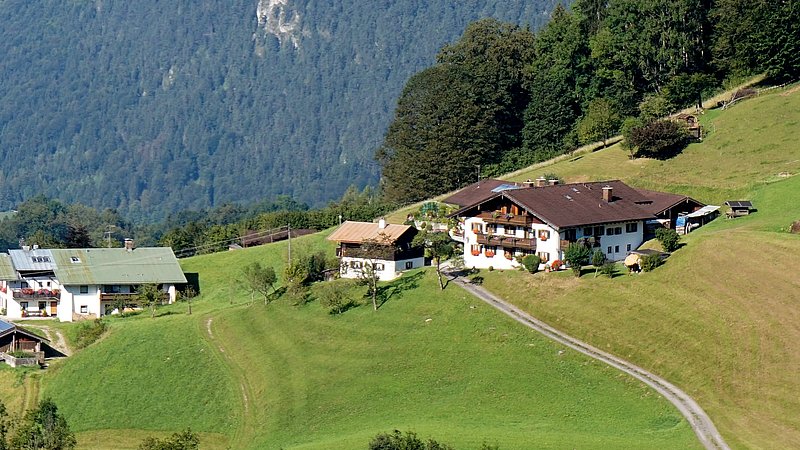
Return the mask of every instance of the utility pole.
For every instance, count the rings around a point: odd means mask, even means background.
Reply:
[[[111,245],[112,229],[115,228],[115,225],[107,225],[105,233],[104,232],[107,242],[107,248],[111,248]]]
[[[290,267],[292,262],[291,255],[291,228],[289,223],[287,226],[288,246],[288,267]]]

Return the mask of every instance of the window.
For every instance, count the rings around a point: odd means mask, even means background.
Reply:
[[[476,234],[481,234],[482,232],[482,224],[480,223],[473,223],[472,226],[472,232]]]
[[[28,307],[28,302],[20,302],[20,306],[22,311],[27,311]]]
[[[583,230],[583,236],[587,237],[589,236],[593,236],[593,228],[591,227],[585,227]]]
[[[550,231],[548,230],[539,230],[538,232],[539,240],[544,241],[548,240],[550,236]]]
[[[471,252],[472,256],[479,256],[481,251],[480,248],[480,246],[476,244],[472,244],[470,247]]]
[[[547,252],[539,252],[538,255],[542,263],[545,263],[549,261],[549,253]]]
[[[86,305],[81,305],[80,308],[80,313],[83,314],[87,314],[88,312],[88,306]]]
[[[603,236],[605,231],[605,227],[601,226],[598,226],[594,227],[594,235],[597,236]]]
[[[359,269],[362,268],[362,262],[358,261],[352,261],[351,263],[351,267],[355,269]]]
[[[376,263],[375,266],[375,270],[378,271],[382,271],[386,268],[385,267],[383,263]]]
[[[629,242],[626,246],[626,251],[629,252],[631,251],[631,245]]]
[[[72,264],[73,263],[80,263],[81,261],[79,257],[73,256],[70,259]]]
[[[612,254],[612,248],[613,247],[609,246],[607,248],[607,254]]]
[[[50,262],[50,258],[46,256],[32,256],[31,258],[33,263],[43,263]]]
[[[512,235],[512,236],[516,235],[516,226],[513,226],[509,225],[505,227],[505,233],[508,235]]]
[[[412,269],[413,267],[413,262],[411,261],[407,261],[405,264],[405,269]]]
[[[88,294],[88,285],[83,285],[79,286],[79,293],[82,294]]]
[[[619,247],[617,244],[615,247],[615,253],[619,253]]]
[[[626,225],[626,233],[633,233],[637,232],[638,228],[638,223],[629,223],[627,224]]]
[[[577,238],[577,230],[575,229],[569,229],[564,231],[564,239],[570,241],[575,241]]]

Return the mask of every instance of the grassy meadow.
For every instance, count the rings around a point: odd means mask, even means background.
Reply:
[[[795,144],[800,116],[800,92],[787,96],[778,93],[746,101],[716,116],[705,124],[713,131],[703,143],[691,145],[683,154],[669,161],[629,160],[621,149],[611,148],[543,169],[575,181],[618,177],[636,186],[686,193],[706,202],[720,202],[726,199],[751,199],[758,211],[748,217],[732,220],[723,217],[683,238],[684,245],[657,271],[636,276],[592,277],[593,270],[577,279],[568,274],[485,273],[485,286],[554,326],[657,373],[686,390],[704,407],[730,445],[736,448],[800,448],[800,352],[795,344],[800,338],[800,281],[795,268],[800,266],[800,236],[787,234],[789,224],[800,217],[800,150]],[[520,179],[537,176],[539,172],[520,175]]]
[[[547,448],[700,448],[689,426],[671,405],[642,384],[599,363],[552,343],[452,286],[441,293],[431,270],[413,271],[390,285],[390,295],[377,313],[367,304],[332,317],[316,302],[295,306],[282,298],[266,306],[235,285],[242,266],[256,260],[280,270],[287,254],[285,242],[240,251],[201,256],[181,261],[185,270],[200,273],[202,295],[193,303],[193,315],[187,315],[185,302],[161,308],[155,320],[144,314],[110,320],[110,331],[99,341],[52,366],[41,378],[41,394],[52,396],[77,433],[80,448],[135,448],[145,436],[162,436],[189,427],[201,433],[202,448],[305,449],[363,449],[374,434],[395,429],[412,430],[462,449],[479,448],[484,441],[504,449]],[[333,248],[323,233],[293,240],[293,253]],[[58,324],[67,335],[73,324]],[[0,376],[14,375],[14,371],[2,370]]]

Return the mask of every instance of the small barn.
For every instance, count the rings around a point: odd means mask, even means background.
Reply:
[[[33,365],[43,363],[45,357],[46,339],[38,336],[12,323],[0,320],[0,359],[5,360],[9,364],[13,366],[20,365]],[[24,352],[30,355],[29,357],[19,357],[18,352]]]
[[[749,201],[744,201],[740,200],[734,201],[730,200],[725,202],[725,205],[731,209],[726,213],[727,218],[732,218],[744,216],[749,215],[753,210],[753,204]]]

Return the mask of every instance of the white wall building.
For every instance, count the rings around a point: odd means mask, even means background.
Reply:
[[[378,223],[346,221],[327,238],[338,243],[337,255],[340,259],[340,276],[344,278],[359,278],[370,265],[374,265],[380,280],[389,281],[398,277],[402,271],[417,268],[424,266],[424,249],[420,247],[412,247],[412,241],[417,232],[416,228],[406,225],[387,224],[382,218]],[[377,243],[385,249],[369,257],[365,251],[365,244]]]
[[[62,321],[71,321],[77,317],[99,317],[111,313],[120,302],[133,305],[138,302],[136,291],[139,286],[146,284],[155,284],[163,294],[165,302],[173,303],[177,296],[177,285],[186,283],[186,279],[171,249],[167,247],[147,248],[135,248],[130,241],[126,248],[60,249],[25,248],[18,250],[10,250],[8,255],[0,255],[0,304],[5,308],[8,317],[14,319],[33,316],[57,317]]]
[[[601,250],[609,261],[622,261],[629,252],[638,248],[644,240],[644,222],[656,218],[649,210],[653,200],[617,180],[589,183],[561,184],[541,179],[535,184],[531,182],[520,185],[507,185],[494,191],[486,191],[465,200],[473,202],[464,205],[452,215],[463,219],[465,267],[507,269],[519,267],[518,258],[528,254],[536,254],[542,259],[542,265],[564,260],[564,251],[570,243],[580,242],[592,248]]]

